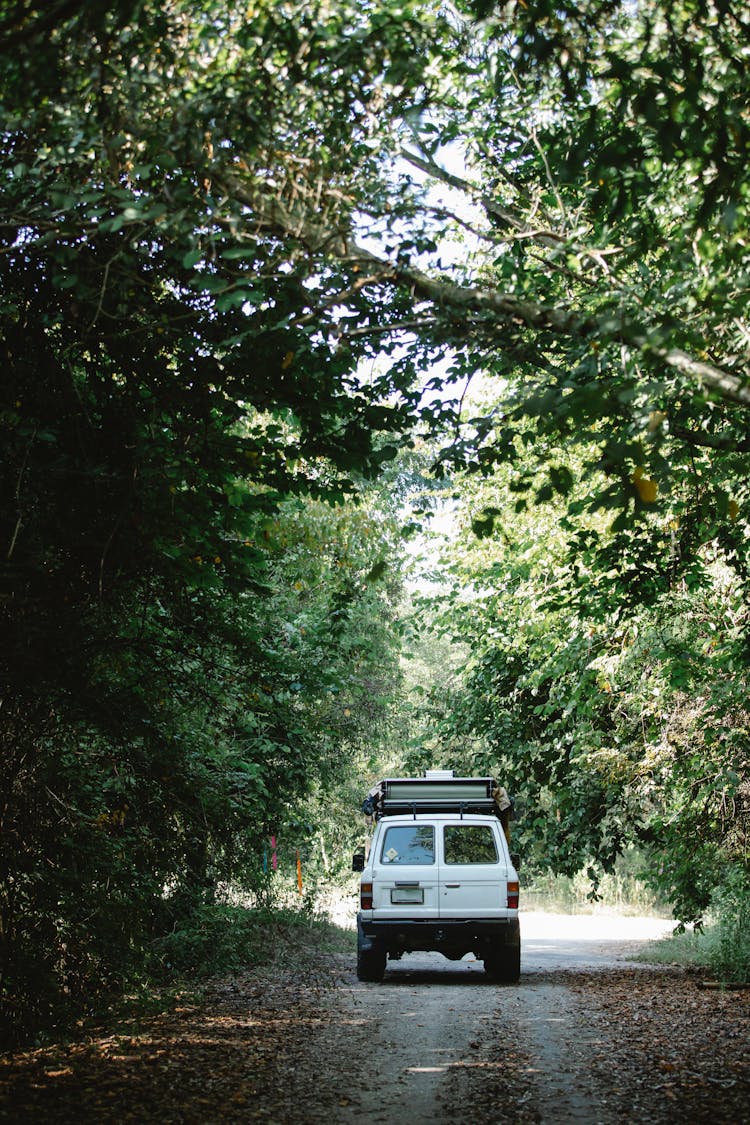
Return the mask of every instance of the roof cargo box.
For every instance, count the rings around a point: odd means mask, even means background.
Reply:
[[[429,771],[423,778],[387,778],[380,784],[379,815],[386,816],[406,813],[469,812],[492,814],[498,811],[496,802],[497,782],[491,777],[474,778],[456,777],[449,771]]]
[[[492,778],[441,778],[430,777],[418,779],[384,779],[382,803],[384,814],[409,811],[415,806],[418,811],[459,811],[460,807],[472,806],[472,811],[494,811],[494,801],[491,790],[496,786]]]

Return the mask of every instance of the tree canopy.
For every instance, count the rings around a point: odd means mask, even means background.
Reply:
[[[658,836],[658,817],[687,827],[704,790],[735,804],[732,816],[710,809],[715,839],[739,856],[747,756],[741,687],[748,651],[748,23],[724,0],[635,5],[619,1],[0,0],[2,969],[7,1011],[18,1014],[33,966],[46,967],[36,1017],[137,962],[162,922],[210,896],[222,880],[262,881],[260,852],[246,847],[282,824],[299,823],[306,795],[339,789],[373,756],[400,715],[396,617],[411,449],[434,448],[432,478],[463,497],[478,544],[452,564],[465,590],[482,591],[448,626],[474,650],[448,721],[454,748],[458,739],[483,738],[482,749],[544,801],[557,793],[528,839],[544,862],[609,861],[628,834],[675,843],[680,833]],[[660,651],[656,665],[684,695],[667,719],[646,698],[656,685],[638,671],[641,659]],[[731,711],[731,738],[689,757],[663,746],[684,746]],[[657,808],[648,826],[622,809],[632,797],[640,808],[647,779]],[[687,914],[701,907],[684,896],[689,854],[672,885]],[[708,789],[695,788],[705,752],[716,767]],[[726,654],[716,676],[699,667],[700,653]],[[620,678],[618,706],[601,684]],[[91,930],[102,901],[109,918]]]

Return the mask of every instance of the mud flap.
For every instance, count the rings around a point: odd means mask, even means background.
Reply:
[[[357,920],[357,947],[360,952],[370,952],[376,947],[376,939],[366,935],[362,926],[360,917],[358,915]]]

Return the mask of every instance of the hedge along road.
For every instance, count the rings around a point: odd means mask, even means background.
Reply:
[[[592,1084],[589,1065],[592,1054],[600,1051],[601,1043],[587,1028],[587,1015],[570,983],[575,974],[603,973],[621,967],[628,957],[644,949],[648,941],[667,935],[674,924],[660,919],[605,916],[573,916],[533,913],[522,915],[522,977],[518,986],[499,986],[488,981],[481,963],[469,957],[457,963],[429,953],[406,955],[401,961],[389,962],[383,984],[343,984],[338,998],[357,1015],[356,1036],[361,1069],[358,1077],[346,1072],[344,1104],[326,1114],[327,1121],[354,1121],[363,1115],[374,1122],[419,1125],[435,1122],[603,1122],[623,1120],[609,1104],[609,1094]]]

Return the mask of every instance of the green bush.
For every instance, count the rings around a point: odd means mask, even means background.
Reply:
[[[706,927],[698,926],[691,930],[682,930],[663,940],[652,944],[637,960],[686,966],[705,969],[721,983],[727,985],[750,983],[750,872],[736,865],[728,869],[722,881],[713,894]]]
[[[260,960],[263,952],[263,933],[253,913],[240,907],[205,905],[198,908],[191,917],[181,919],[176,929],[154,942],[152,968],[156,976],[169,979],[181,976],[200,978],[224,971],[232,971]],[[260,913],[267,921],[266,912]]]
[[[715,940],[712,944],[708,965],[719,981],[730,984],[750,984],[750,871],[735,866],[729,870],[722,883],[715,892],[712,901],[712,913],[715,918]]]
[[[175,929],[154,943],[151,970],[156,979],[171,981],[183,978],[195,980],[222,973],[239,971],[271,960],[282,950],[292,945],[304,945],[306,949],[345,947],[348,936],[325,919],[315,915],[308,909],[250,908],[225,904],[206,904],[199,907]]]

